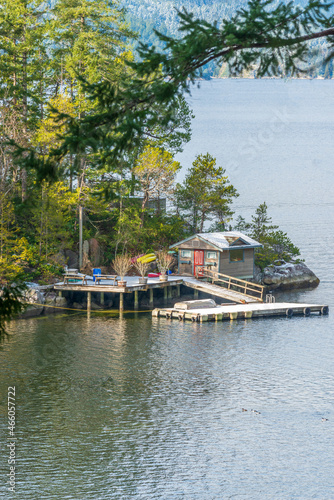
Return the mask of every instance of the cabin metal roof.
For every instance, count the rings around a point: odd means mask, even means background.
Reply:
[[[227,232],[199,233],[198,233],[191,236],[170,246],[171,249],[193,239],[196,237],[210,244],[220,251],[226,249],[237,248],[242,249],[263,247],[260,243],[246,235],[240,232],[236,231],[231,231]]]

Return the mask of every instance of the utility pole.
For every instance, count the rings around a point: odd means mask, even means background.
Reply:
[[[79,206],[79,270],[80,272],[83,264],[83,207],[81,206]]]

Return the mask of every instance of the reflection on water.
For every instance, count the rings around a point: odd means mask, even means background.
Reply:
[[[280,294],[277,299],[330,304],[330,316],[320,316],[231,321],[201,324],[152,318],[149,313],[90,315],[80,314],[39,318],[14,322],[10,326],[13,335],[0,346],[1,372],[1,453],[0,458],[3,475],[7,473],[7,387],[15,384],[17,391],[17,498],[21,500],[58,499],[81,500],[96,499],[183,499],[187,500],[240,499],[333,499],[334,424],[333,343],[333,258],[334,238],[332,229],[334,217],[332,200],[328,200],[333,173],[323,161],[312,181],[317,204],[309,194],[303,205],[300,201],[306,162],[293,159],[294,167],[299,170],[298,196],[291,199],[284,175],[279,185],[277,178],[279,157],[271,156],[276,163],[274,179],[252,173],[258,187],[250,193],[250,203],[240,197],[238,201],[250,215],[256,205],[266,199],[273,218],[303,251],[303,256],[322,281],[316,290]],[[239,123],[241,133],[247,123],[251,134],[257,122],[264,123],[267,116],[259,117],[261,99],[270,106],[269,83],[247,82],[242,82],[242,114],[236,103],[234,93],[230,91],[228,107],[220,95],[207,93],[205,122],[210,115],[229,123],[235,138]],[[296,92],[289,89],[293,128],[299,141],[305,131],[304,112],[296,103]],[[329,98],[325,114],[323,96],[312,91],[309,95],[309,111],[320,106],[326,125],[334,121]],[[286,95],[279,81],[272,97],[274,106],[284,105]],[[246,195],[248,165],[241,163],[240,190]],[[5,482],[1,483],[0,498],[8,498]],[[296,146],[285,134],[286,150]],[[222,155],[229,136],[219,142]],[[310,133],[309,139],[317,148],[318,138]],[[326,156],[330,158],[331,141],[327,140]],[[322,198],[319,194],[324,184],[329,188]],[[200,148],[209,139],[202,132]],[[322,114],[317,111],[313,116],[319,122]],[[219,105],[223,106],[227,114],[219,113]],[[306,90],[300,97],[308,101]]]
[[[152,319],[147,313],[136,318],[103,318],[92,315],[89,320],[85,317],[33,319],[11,324],[15,335],[2,348],[2,387],[16,383],[18,409],[17,426],[19,469],[18,480],[19,498],[29,499],[46,498],[205,498],[255,498],[259,491],[264,498],[331,498],[330,479],[334,452],[328,445],[333,437],[333,345],[330,325],[331,317],[285,318],[200,324]]]

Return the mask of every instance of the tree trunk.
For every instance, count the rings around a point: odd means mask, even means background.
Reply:
[[[27,116],[28,112],[27,107],[28,103],[27,96],[27,54],[26,51],[23,55],[23,79],[22,86],[24,91],[23,94],[23,98],[22,102],[23,106],[23,123],[24,139],[26,139],[27,133]],[[26,201],[27,195],[27,173],[26,169],[22,169],[21,178],[22,202]],[[25,41],[25,35],[24,38]]]
[[[201,234],[203,231],[205,219],[205,214],[204,209],[201,214],[200,232]]]
[[[142,227],[144,222],[144,214],[145,208],[148,202],[149,198],[149,193],[150,192],[146,191],[144,192],[144,196],[141,207],[141,223],[140,227]]]

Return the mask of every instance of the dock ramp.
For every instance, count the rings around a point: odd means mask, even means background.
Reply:
[[[250,282],[209,270],[203,269],[201,272],[201,279],[193,277],[183,277],[183,281],[184,285],[199,291],[234,302],[246,304],[263,302],[263,297],[264,287]],[[213,281],[211,283],[208,281],[204,281],[204,279]]]

